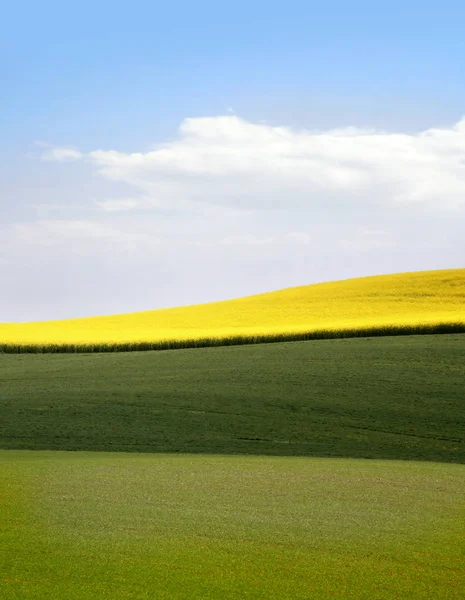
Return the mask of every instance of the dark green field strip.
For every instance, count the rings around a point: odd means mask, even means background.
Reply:
[[[302,341],[353,338],[442,334],[465,333],[465,322],[443,323],[432,324],[369,326],[365,328],[353,328],[320,330],[304,332],[287,332],[280,334],[257,334],[251,335],[243,334],[234,336],[195,338],[183,340],[176,339],[142,342],[128,342],[89,344],[64,343],[60,344],[24,344],[0,343],[0,353],[16,354],[21,353],[75,353],[153,351],[174,350],[192,348],[223,347],[228,346],[262,344],[267,343],[282,343],[288,341]]]
[[[155,352],[110,354],[0,355],[0,447],[15,449],[65,449],[70,450],[254,454],[383,458],[465,463],[465,334],[351,339]]]

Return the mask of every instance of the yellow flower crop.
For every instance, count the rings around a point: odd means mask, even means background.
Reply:
[[[157,310],[111,316],[45,322],[0,324],[0,351],[56,351],[149,349],[200,346],[333,337],[465,331],[465,268],[367,277],[298,287],[226,301],[184,307]]]

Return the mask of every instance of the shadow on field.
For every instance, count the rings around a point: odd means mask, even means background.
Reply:
[[[465,463],[465,360],[465,334],[411,336],[277,343],[250,346],[110,354],[0,355],[0,448],[26,449],[278,455],[283,456],[316,456],[415,460]]]

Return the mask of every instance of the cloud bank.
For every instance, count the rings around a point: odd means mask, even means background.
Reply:
[[[144,153],[127,153],[97,149],[85,154],[71,148],[54,148],[43,155],[48,160],[86,159],[104,178],[129,184],[138,195],[128,199],[101,201],[99,206],[107,211],[132,210],[139,208],[157,208],[171,210],[209,211],[214,208],[248,210],[302,210],[311,211],[335,208],[345,210],[383,206],[397,207],[417,205],[431,211],[460,210],[465,204],[465,118],[449,128],[427,130],[416,134],[392,133],[351,128],[323,131],[298,130],[248,122],[235,116],[187,119],[181,124],[176,139]]]

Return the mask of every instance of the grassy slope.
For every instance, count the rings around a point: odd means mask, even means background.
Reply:
[[[369,331],[379,334],[394,333],[465,331],[465,269],[457,269],[370,277],[299,287],[223,302],[106,317],[40,323],[0,324],[0,347],[12,351],[32,349],[50,350],[58,347],[71,350],[77,345],[98,345],[102,349],[107,345],[121,344],[120,349],[131,349],[131,344],[143,344],[140,349],[163,346],[194,345],[195,340],[203,345],[211,345],[215,340],[232,341],[260,341],[263,337],[291,339],[304,333],[324,337],[352,335]]]
[[[465,459],[464,335],[352,339],[149,353],[70,355],[0,355],[0,448],[65,448],[191,452],[173,455],[11,450],[0,450],[0,599],[5,600],[270,600],[399,600],[462,600],[465,583],[465,464]],[[207,452],[321,455],[415,459],[422,462],[269,456],[210,456]]]
[[[462,600],[465,587],[465,545],[465,466],[424,463],[269,457],[167,456],[84,453],[1,451],[0,456],[1,491],[0,532],[0,597],[4,600],[272,600],[400,600]]]
[[[186,350],[172,352],[72,355],[4,355],[0,357],[0,447],[8,448],[259,454],[387,458],[465,463],[465,397],[463,389],[465,378],[465,334],[452,335],[334,340]]]

